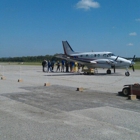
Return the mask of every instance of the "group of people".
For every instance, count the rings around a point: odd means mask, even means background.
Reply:
[[[53,72],[54,66],[54,61],[51,62],[50,60],[46,61],[48,60],[43,60],[42,63],[42,71],[45,72],[47,71],[48,73],[49,71]]]
[[[59,61],[58,61],[55,63],[55,61],[53,61],[47,60],[49,61],[45,60],[42,62],[42,68],[43,72],[54,72],[54,66],[56,63],[57,68],[56,69],[56,73],[57,71],[61,72],[59,71],[64,72],[69,72],[69,68],[70,68],[70,72],[73,72],[74,67],[77,66],[78,68],[77,72],[78,70],[79,72],[80,66],[79,62],[78,64],[73,63],[75,62],[70,62],[62,60],[61,62]]]

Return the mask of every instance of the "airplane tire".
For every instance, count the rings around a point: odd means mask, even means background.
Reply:
[[[125,76],[129,76],[131,74],[129,72],[125,72]]]
[[[111,70],[109,68],[107,71],[107,74],[111,74]]]
[[[122,92],[124,96],[126,96],[130,95],[130,88],[123,88]]]

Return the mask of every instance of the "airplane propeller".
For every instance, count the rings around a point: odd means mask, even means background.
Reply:
[[[117,60],[119,56],[118,55],[114,61],[118,61]]]
[[[116,68],[115,65],[113,65],[110,67],[114,70],[114,74],[116,72]]]
[[[115,66],[113,68],[114,70],[114,74],[115,72]]]
[[[132,67],[133,73],[135,71],[134,64],[134,62],[132,62],[130,66],[131,69]]]
[[[135,64],[134,60],[135,62],[135,54],[132,60],[131,59],[131,63],[130,67],[132,68],[133,72],[135,71],[134,64]]]
[[[135,54],[134,56],[131,62],[134,62],[135,60]]]
[[[114,60],[110,61],[111,67],[112,68],[113,68],[115,74],[116,70],[115,64],[117,64],[117,60],[119,56],[113,61]]]
[[[133,73],[135,70],[133,64],[132,67]]]

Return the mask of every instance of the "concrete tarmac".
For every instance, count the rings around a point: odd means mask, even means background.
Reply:
[[[131,74],[128,78],[124,75],[125,71],[124,69],[117,69],[115,74],[107,75],[105,69],[99,69],[97,75],[82,75],[75,73],[65,73],[57,72],[43,73],[41,66],[1,65],[0,68],[0,76],[4,76],[6,80],[0,80],[0,140],[71,140],[121,140],[119,139],[128,140],[139,140],[140,134],[140,101],[138,100],[132,101],[118,94],[122,89],[124,84],[129,84],[140,83],[140,71],[136,69],[135,73],[130,70]],[[79,87],[84,87],[84,92],[75,91]],[[50,83],[52,86],[44,86],[44,83]],[[18,82],[18,79],[22,79],[22,82]]]

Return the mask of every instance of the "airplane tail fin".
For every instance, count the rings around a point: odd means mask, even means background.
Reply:
[[[64,49],[64,53],[65,55],[69,55],[74,54],[74,51],[73,50],[67,41],[62,41],[63,49]]]

